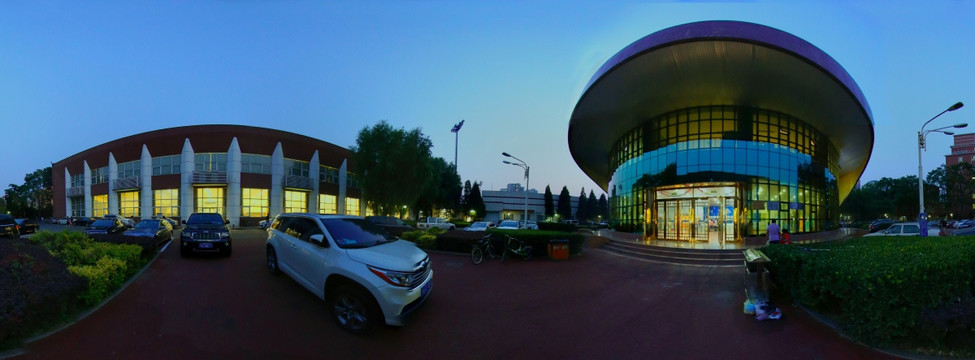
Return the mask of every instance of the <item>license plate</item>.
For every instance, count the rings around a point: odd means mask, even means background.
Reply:
[[[425,296],[429,293],[432,288],[432,281],[429,282],[421,288],[421,296]]]
[[[199,248],[204,249],[209,249],[213,248],[213,243],[200,243],[199,246]]]

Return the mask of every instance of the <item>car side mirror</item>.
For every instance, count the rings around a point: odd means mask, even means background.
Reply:
[[[225,224],[229,224],[230,223],[229,220],[225,220],[224,222]]]
[[[326,245],[324,238],[324,234],[313,234],[315,235],[311,235],[309,239],[315,243],[323,247],[327,246]]]

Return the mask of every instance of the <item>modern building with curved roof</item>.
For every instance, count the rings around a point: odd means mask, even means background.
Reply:
[[[235,226],[251,226],[268,216],[284,212],[303,212],[365,215],[365,206],[350,167],[351,150],[303,135],[273,129],[235,125],[200,125],[169,128],[137,134],[98,145],[53,164],[54,202],[55,217],[119,215],[138,219],[159,216],[184,218],[195,212],[219,212]]]
[[[621,229],[643,230],[648,238],[721,243],[740,241],[743,236],[764,234],[766,225],[773,219],[793,233],[823,231],[838,219],[838,206],[854,187],[868,162],[874,140],[872,113],[863,94],[849,74],[831,56],[794,35],[763,25],[734,21],[705,21],[671,27],[639,39],[610,58],[588,82],[571,115],[568,134],[569,151],[581,169],[610,195],[613,219]]]

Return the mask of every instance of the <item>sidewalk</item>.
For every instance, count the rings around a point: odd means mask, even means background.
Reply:
[[[645,239],[643,235],[638,233],[619,232],[607,229],[599,229],[592,232],[594,235],[601,236],[616,241],[637,242],[649,245],[667,247],[694,248],[703,249],[738,249],[759,248],[765,246],[767,240],[767,236],[750,236],[744,237],[743,242],[733,242],[720,244],[703,241],[687,241],[655,240]],[[811,233],[791,234],[791,243],[796,244],[806,244],[849,239],[862,236],[867,230],[854,228],[841,228],[828,231]]]

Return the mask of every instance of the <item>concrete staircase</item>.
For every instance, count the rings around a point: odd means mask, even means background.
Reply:
[[[609,242],[599,248],[618,255],[632,258],[676,265],[695,266],[734,267],[744,267],[744,249],[691,249],[646,245],[628,241],[609,240]]]

